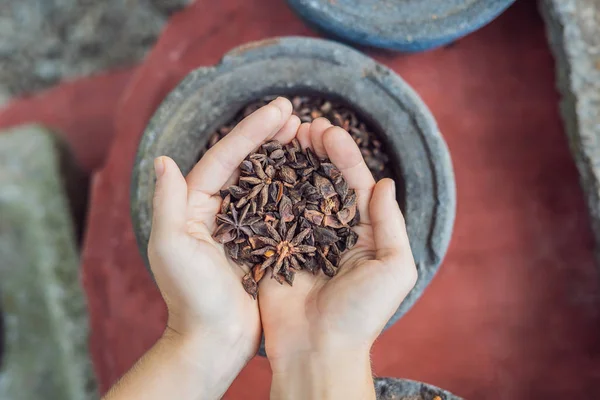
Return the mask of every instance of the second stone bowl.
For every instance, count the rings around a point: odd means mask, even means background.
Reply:
[[[251,43],[230,51],[215,67],[202,67],[190,73],[166,98],[155,113],[141,139],[133,173],[131,192],[131,210],[136,237],[142,254],[146,257],[152,218],[152,202],[155,180],[152,162],[156,156],[167,155],[174,159],[185,175],[190,171],[215,130],[232,119],[246,105],[267,95],[315,95],[344,103],[374,127],[391,160],[391,170],[397,181],[397,197],[405,216],[411,246],[419,274],[416,285],[387,324],[386,329],[408,311],[421,295],[435,274],[447,250],[455,217],[455,185],[450,158],[446,145],[429,110],[412,89],[394,72],[351,48],[329,41],[309,38],[287,37]]]
[[[291,8],[307,23],[333,37],[356,44],[406,52],[415,52],[427,50],[448,44],[480,28],[490,22],[516,0],[335,0],[286,0]]]

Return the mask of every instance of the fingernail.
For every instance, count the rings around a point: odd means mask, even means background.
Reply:
[[[287,98],[280,96],[269,103],[273,105],[278,108],[281,113],[283,116],[286,112],[287,105],[289,104],[291,106],[288,108],[292,109],[291,104]]]
[[[163,157],[159,157],[154,160],[154,166],[156,177],[159,178],[163,175],[165,168],[164,162],[162,158]]]
[[[390,193],[393,199],[395,200],[396,198],[396,185],[394,180],[391,180],[390,191]]]

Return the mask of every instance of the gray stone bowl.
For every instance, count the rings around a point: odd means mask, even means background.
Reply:
[[[375,385],[377,400],[434,400],[437,396],[441,400],[463,400],[456,396],[449,392],[434,386],[424,383],[410,380],[394,378],[376,378]]]
[[[414,52],[427,50],[447,44],[480,28],[490,22],[512,4],[514,0],[365,0],[286,0],[291,8],[310,25],[329,35],[347,42],[405,52]]]
[[[386,146],[397,182],[397,196],[405,215],[409,236],[419,275],[416,285],[388,323],[386,329],[399,319],[419,298],[435,274],[448,247],[455,214],[455,185],[450,157],[445,143],[429,110],[412,89],[394,72],[351,48],[329,41],[309,38],[287,37],[251,43],[235,49],[226,54],[220,63],[213,67],[202,67],[190,73],[165,99],[153,116],[141,139],[133,172],[131,192],[131,210],[136,237],[142,254],[146,257],[151,226],[152,200],[155,181],[152,159],[163,154],[172,157],[186,175],[195,164],[201,151],[206,145],[212,132],[228,121],[247,104],[266,95],[281,94],[316,94],[341,101],[352,107],[376,128]]]

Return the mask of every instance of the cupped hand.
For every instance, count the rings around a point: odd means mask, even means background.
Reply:
[[[245,157],[265,141],[274,138],[284,138],[295,134],[300,124],[299,118],[291,115],[292,107],[288,99],[278,98],[246,118],[229,134],[208,151],[185,179],[173,160],[167,157],[160,157],[155,160],[157,180],[154,198],[152,230],[148,250],[151,268],[159,288],[168,308],[168,328],[183,335],[202,336],[214,347],[224,352],[218,356],[238,371],[256,353],[260,338],[261,328],[258,305],[242,288],[241,279],[245,272],[242,267],[228,260],[221,244],[215,242],[211,236],[215,228],[215,217],[221,205],[220,189],[235,180],[239,165]]]
[[[350,188],[356,189],[359,212],[361,216],[360,224],[353,228],[360,237],[355,246],[343,254],[338,274],[331,279],[320,272],[316,275],[303,271],[297,274],[292,287],[280,285],[273,279],[264,279],[260,282],[259,303],[266,344],[266,351],[275,372],[296,360],[306,360],[306,355],[335,354],[366,353],[367,363],[369,349],[389,319],[415,284],[417,273],[407,236],[404,219],[397,202],[394,181],[385,178],[376,184],[372,175],[365,163],[359,149],[349,134],[341,128],[332,126],[327,119],[320,118],[310,123],[302,123],[296,136],[303,148],[311,147],[321,159],[327,157],[341,170]]]

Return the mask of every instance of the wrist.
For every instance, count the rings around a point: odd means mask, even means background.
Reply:
[[[234,341],[227,337],[218,335],[217,333],[199,329],[179,332],[168,326],[160,340],[189,372],[195,376],[198,382],[205,382],[200,386],[222,394],[231,384],[235,378],[255,353],[250,350],[250,346],[241,340]],[[208,393],[203,393],[203,398],[218,398]]]
[[[235,359],[243,360],[244,364],[254,357],[258,349],[260,332],[256,333],[239,323],[224,323],[219,325],[215,324],[201,323],[197,321],[192,321],[188,318],[182,318],[177,315],[169,314],[167,326],[164,334],[186,343],[189,351],[193,354],[201,352],[213,352],[235,353]]]
[[[308,398],[331,399],[375,399],[375,394],[370,362],[369,347],[361,347],[345,350],[336,349],[329,351],[309,351],[276,358],[269,358],[273,374],[271,393],[271,399],[301,399]]]

